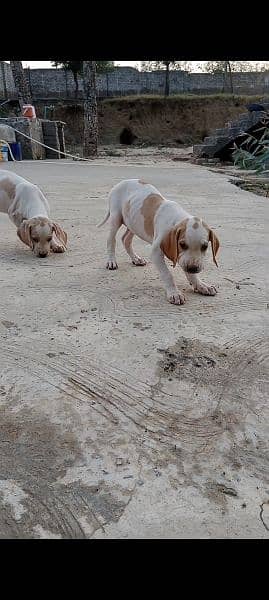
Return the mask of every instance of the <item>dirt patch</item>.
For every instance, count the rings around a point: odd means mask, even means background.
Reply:
[[[66,473],[67,468],[84,461],[78,442],[71,432],[61,430],[44,417],[35,416],[33,412],[21,411],[16,415],[6,410],[2,410],[0,430],[0,538],[26,538],[41,537],[34,532],[42,531],[49,532],[52,537],[73,538],[84,538],[85,534],[79,521],[74,514],[79,513],[89,519],[93,531],[101,526],[100,522],[116,521],[120,516],[126,504],[114,498],[101,480],[99,486],[86,486],[79,482],[64,485],[59,481]]]
[[[200,341],[181,338],[174,346],[166,349],[158,349],[159,352],[163,354],[163,358],[159,363],[159,371],[161,376],[181,379],[190,379],[193,381],[210,381],[215,375],[211,372],[218,370],[218,377],[221,371],[226,372],[228,357],[227,353],[219,348],[207,344],[203,346]]]
[[[263,180],[261,181],[257,178],[253,178],[251,179],[230,180],[232,181],[230,182],[244,190],[255,194],[260,196],[267,197],[269,196],[269,177],[267,182]]]

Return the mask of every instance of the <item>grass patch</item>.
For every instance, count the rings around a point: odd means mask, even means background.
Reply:
[[[234,95],[226,93],[210,94],[191,94],[184,93],[167,96],[153,95],[148,94],[142,95],[133,95],[102,99],[101,103],[105,104],[127,104],[131,102],[134,103],[149,103],[154,102],[162,104],[166,103],[183,102],[183,103],[194,102],[198,103],[203,102],[213,103],[220,100],[225,102],[226,101],[230,103],[231,101],[238,102],[240,105],[246,103],[254,102],[259,100],[260,96],[255,95],[251,96],[247,95]]]

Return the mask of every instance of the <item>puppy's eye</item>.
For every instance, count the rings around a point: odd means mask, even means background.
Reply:
[[[40,240],[36,237],[32,237],[32,241],[37,242]]]
[[[52,239],[52,237],[48,237],[47,240],[49,243]]]
[[[201,250],[204,252],[207,250],[208,246],[207,242],[206,244],[205,242],[203,245],[202,243]]]
[[[180,246],[182,250],[187,250],[188,248],[188,247],[186,243],[182,241],[181,243],[180,241]]]

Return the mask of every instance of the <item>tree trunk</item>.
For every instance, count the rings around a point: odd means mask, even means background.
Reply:
[[[4,91],[4,95],[5,101],[8,98],[7,93],[6,79],[5,68],[5,64],[2,60],[1,62],[1,66],[3,82]]]
[[[75,97],[77,100],[78,94],[78,79],[77,72],[74,71],[73,74],[75,85]]]
[[[169,96],[170,88],[170,77],[169,62],[165,62],[166,71],[165,80],[165,96]]]
[[[23,66],[21,61],[10,61],[10,65],[12,70],[12,73],[16,90],[18,94],[18,99],[21,110],[24,104],[32,104],[32,100],[28,82],[24,74]]]
[[[234,93],[233,86],[232,72],[231,67],[230,61],[227,61],[227,65],[229,73],[230,85],[231,94],[233,94]]]
[[[227,92],[227,78],[228,64],[226,60],[224,63],[223,77],[224,85],[223,89],[224,93]]]
[[[95,61],[83,61],[83,72],[84,94],[84,138],[83,153],[84,157],[97,156],[98,129],[97,101],[96,99],[96,65]]]

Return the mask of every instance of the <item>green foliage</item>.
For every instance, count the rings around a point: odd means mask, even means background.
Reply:
[[[174,61],[170,60],[172,61],[142,61],[141,64],[141,70],[144,71],[149,71],[166,69],[173,70],[186,70],[186,71],[190,70],[191,64],[190,62],[186,61]]]
[[[267,67],[265,62],[263,66],[250,61],[210,61],[205,64],[204,69],[206,72],[213,73],[223,73],[227,72],[229,66],[232,72],[256,72],[262,70],[268,70],[268,64]]]

